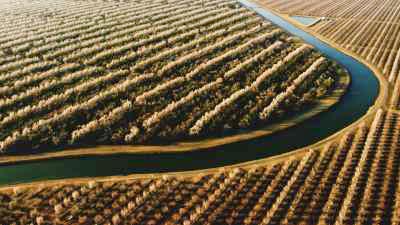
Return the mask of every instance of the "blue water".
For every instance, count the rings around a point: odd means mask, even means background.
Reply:
[[[121,175],[133,173],[144,173],[191,170],[221,166],[259,159],[291,151],[314,143],[327,137],[349,125],[366,113],[369,108],[374,102],[378,94],[379,83],[372,71],[356,60],[340,52],[307,33],[295,27],[278,16],[247,1],[239,0],[242,4],[254,10],[267,19],[296,36],[313,45],[327,57],[335,60],[347,68],[352,77],[352,82],[342,100],[328,111],[324,112],[289,129],[268,136],[226,145],[195,152],[181,153],[148,154],[138,155],[121,154],[109,156],[98,156],[50,160],[4,166],[0,167],[0,184],[8,184],[34,181],[38,180],[80,177]]]
[[[305,17],[301,16],[290,16],[290,17],[304,25],[307,26],[312,24],[318,20],[318,18]]]

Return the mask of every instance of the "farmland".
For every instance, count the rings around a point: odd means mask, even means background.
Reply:
[[[7,1],[1,8],[2,21],[0,43],[0,98],[0,150],[5,153],[17,153],[23,150],[40,150],[101,144],[146,144],[209,137],[227,130],[244,129],[256,129],[311,105],[317,99],[328,95],[334,88],[338,76],[347,74],[338,64],[324,57],[320,53],[234,1],[219,0],[191,1],[141,1],[137,2],[55,1],[50,3],[42,1]]]
[[[400,5],[399,1],[393,0],[384,1],[378,4],[372,0],[357,1],[343,0],[339,1],[327,0],[320,1],[280,0],[262,0],[260,2],[277,11],[284,14],[320,17],[325,18],[310,28],[312,30],[338,45],[355,53],[370,62],[382,71],[391,83],[395,83],[400,74],[400,42],[398,38],[400,30]]]
[[[267,225],[271,224],[344,225],[400,224],[400,81],[399,2],[394,0],[376,1],[370,0],[340,1],[261,0],[257,2],[267,9],[324,42],[337,58],[343,58],[351,64],[336,62],[320,52],[318,43],[312,47],[256,13],[256,8],[246,8],[235,1],[217,0],[195,1],[52,1],[0,0],[8,4],[0,4],[0,53],[0,106],[0,147],[5,157],[0,157],[0,179],[15,176],[15,180],[0,183],[8,185],[0,188],[0,224],[63,224],[224,225]],[[231,157],[230,152],[204,151],[153,154],[143,154],[142,162],[132,162],[121,167],[139,167],[144,164],[157,169],[155,173],[137,174],[123,170],[105,175],[97,171],[111,170],[123,160],[105,161],[111,155],[93,156],[13,163],[1,160],[23,149],[37,149],[37,153],[53,148],[63,149],[91,145],[112,144],[116,146],[167,143],[184,140],[204,140],[235,130],[250,132],[280,121],[287,117],[300,117],[305,109],[313,109],[317,102],[330,97],[338,88],[338,79],[349,74],[344,69],[352,69],[352,87],[332,111],[338,111],[345,99],[353,105],[343,104],[346,112],[361,108],[360,94],[364,98],[377,87],[379,94],[356,119],[330,136],[304,147],[267,158],[261,152],[275,151],[256,139],[257,147],[235,143],[238,149],[231,158],[245,158],[223,166],[217,163]],[[278,140],[289,142],[304,138],[310,133],[323,132],[331,127],[324,126],[322,113],[308,119],[315,124]],[[291,20],[291,16],[315,17],[317,22],[307,27]],[[369,85],[366,93],[354,88],[369,79],[369,75],[376,77],[377,86]],[[183,165],[187,162],[207,162],[200,170],[186,169]],[[340,113],[333,114],[331,123],[340,123],[346,116]],[[37,173],[42,180],[26,184],[17,184],[33,180]],[[173,157],[172,166],[162,159]],[[346,58],[338,52],[343,52],[351,56]],[[84,170],[96,170],[94,175]],[[138,154],[120,154],[127,157]]]
[[[0,222],[7,224],[18,221],[22,224],[63,224],[67,223],[84,224],[231,224],[398,224],[400,217],[398,209],[400,203],[399,168],[400,152],[398,148],[400,133],[400,113],[389,113],[379,110],[370,126],[362,124],[353,131],[347,133],[338,141],[325,146],[321,151],[310,150],[300,159],[290,158],[281,163],[266,166],[261,165],[225,170],[218,170],[211,173],[199,173],[195,175],[168,175],[137,179],[121,179],[78,182],[72,184],[68,182],[42,186],[34,185],[3,189],[1,198]]]

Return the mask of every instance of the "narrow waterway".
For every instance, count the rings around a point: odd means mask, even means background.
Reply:
[[[291,151],[314,143],[325,138],[342,129],[358,119],[373,105],[378,94],[379,84],[377,79],[371,70],[363,64],[326,44],[311,35],[289,23],[280,17],[246,0],[239,0],[243,5],[254,10],[262,16],[280,27],[314,46],[326,56],[342,64],[351,73],[352,81],[347,92],[339,103],[328,110],[289,129],[281,131],[269,136],[225,145],[202,151],[183,153],[149,154],[137,155],[121,154],[110,156],[99,156],[48,160],[4,166],[0,167],[0,184],[3,185],[41,180],[82,177],[121,175],[135,173],[144,173],[193,170],[222,166],[259,159]]]
[[[293,19],[297,21],[303,25],[306,26],[308,26],[314,23],[320,19],[318,18],[309,17],[299,16],[289,16]]]

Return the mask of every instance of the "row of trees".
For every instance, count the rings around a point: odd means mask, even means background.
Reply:
[[[299,45],[294,39],[287,40],[288,35],[268,22],[264,21],[249,10],[229,0],[208,0],[202,3],[189,1],[179,2],[179,6],[187,4],[187,7],[176,7],[172,3],[150,7],[128,3],[126,8],[115,11],[121,6],[100,6],[92,10],[104,10],[109,18],[97,18],[88,26],[71,23],[69,28],[65,26],[45,28],[38,25],[36,36],[22,38],[16,41],[4,40],[8,49],[19,48],[18,53],[27,58],[39,55],[38,62],[20,61],[26,64],[26,69],[16,69],[9,61],[4,68],[7,72],[0,80],[7,85],[0,89],[0,106],[3,113],[0,119],[0,149],[4,151],[55,146],[75,145],[99,143],[131,143],[146,142],[157,137],[178,139],[200,134],[225,127],[225,118],[231,110],[243,104],[262,109],[269,99],[260,104],[251,100],[255,98],[261,99],[265,91],[271,89],[279,91],[299,75],[292,64],[296,64],[298,57],[303,64],[301,68],[309,66],[318,54],[306,45],[292,52]],[[248,113],[248,107],[233,114],[239,118]],[[80,22],[95,15],[91,12]],[[25,45],[31,43],[31,47],[25,49]],[[252,123],[259,118],[251,118]],[[270,97],[276,96],[273,90]]]
[[[268,168],[258,165],[245,169],[226,169],[207,174],[200,174],[190,177],[163,176],[158,178],[97,182],[91,181],[87,183],[24,187],[14,189],[0,194],[0,222],[10,224],[17,221],[21,223],[54,224],[63,223],[67,221],[79,224],[98,223],[118,225],[123,224],[259,224],[279,223],[284,224],[318,224],[347,224],[360,223],[395,224],[399,223],[397,208],[400,199],[399,194],[398,176],[400,169],[398,148],[400,117],[396,113],[379,110],[370,128],[363,124],[345,134],[338,143],[328,143],[322,150],[311,150],[299,159],[292,158]],[[366,188],[357,188],[358,184]]]

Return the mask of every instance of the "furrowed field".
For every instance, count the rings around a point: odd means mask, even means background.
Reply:
[[[398,38],[400,34],[400,2],[396,0],[387,0],[380,2],[372,0],[355,1],[347,0],[334,1],[334,0],[313,1],[291,0],[261,0],[261,2],[282,13],[293,15],[301,15],[317,17],[323,17],[325,18],[310,28],[332,41],[364,58],[380,69],[387,77],[389,81],[394,83],[399,76],[400,70],[400,39]]]
[[[298,111],[318,98],[325,96],[334,88],[338,74],[345,73],[339,66],[324,57],[310,46],[301,42],[234,1],[218,0],[194,1],[69,1],[65,0],[49,1],[39,0],[29,1],[25,0],[11,1],[2,0],[0,8],[1,21],[0,28],[0,151],[10,152],[99,144],[128,144],[183,140],[194,137],[209,137],[227,130],[247,128],[257,129],[290,112]]]

